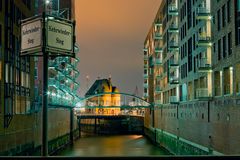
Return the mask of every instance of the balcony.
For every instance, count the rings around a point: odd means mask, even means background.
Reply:
[[[199,64],[198,71],[201,72],[206,72],[211,70],[212,69],[211,64],[210,65],[207,61],[207,58],[202,58],[199,60]]]
[[[144,88],[148,88],[148,83],[144,83],[143,87],[144,85]]]
[[[170,76],[169,83],[172,84],[179,84],[179,77],[177,76]]]
[[[144,63],[144,68],[148,68],[149,64],[148,66],[148,60],[145,60]]]
[[[178,59],[176,58],[172,59],[170,59],[169,63],[170,61],[170,67],[178,67],[179,66]]]
[[[199,7],[197,8],[196,17],[197,19],[210,20],[211,19],[211,15],[210,10],[205,7]]]
[[[163,38],[161,33],[157,32],[155,32],[154,37],[155,40],[161,40]]]
[[[156,93],[160,93],[162,91],[160,86],[158,86],[160,85],[156,86],[155,91]]]
[[[156,53],[162,53],[163,51],[164,50],[160,47],[156,47],[155,50]]]
[[[197,88],[196,91],[196,98],[202,100],[207,100],[211,98],[211,96],[208,91],[208,88]]]
[[[178,50],[179,50],[179,47],[177,41],[170,41],[169,44],[169,49],[168,47],[169,51]]]
[[[144,60],[148,60],[148,55],[146,54],[144,54]]]
[[[147,79],[148,77],[148,73],[144,73],[143,75],[144,79]]]
[[[162,59],[160,58],[156,58],[155,61],[155,65],[157,65],[157,66],[162,64]]]
[[[162,78],[162,74],[160,73],[156,73],[156,77],[157,79],[161,79]]]
[[[144,93],[144,98],[148,98],[149,94],[148,93]]]
[[[152,67],[155,65],[155,59],[153,58],[149,60],[149,66]]]
[[[145,47],[144,49],[143,47],[143,51],[147,52],[148,50],[149,49]]]
[[[168,97],[171,98],[169,100],[170,104],[178,104],[179,102],[179,100],[177,96],[172,96]]]
[[[205,32],[201,33],[200,33],[198,37],[198,46],[211,46],[212,45],[211,40],[211,36],[209,35]]]
[[[162,104],[161,101],[162,100],[155,100],[155,105],[157,105],[157,106]]]
[[[178,9],[176,4],[172,4],[168,6],[168,14],[173,16],[177,16],[178,14]]]
[[[177,23],[172,23],[169,27],[168,32],[171,33],[178,33],[179,32]]]
[[[55,88],[59,88],[60,84],[60,82],[54,78],[49,78],[48,81],[48,85],[50,86],[54,86]]]
[[[158,19],[159,20],[155,21],[155,26],[157,27],[162,26],[162,21]]]

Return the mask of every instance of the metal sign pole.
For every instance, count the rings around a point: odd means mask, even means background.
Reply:
[[[43,12],[43,50],[42,48],[43,56],[43,90],[42,107],[42,156],[48,156],[48,93],[47,95],[48,89],[48,57],[48,52],[46,52],[46,36],[45,19],[45,12]]]

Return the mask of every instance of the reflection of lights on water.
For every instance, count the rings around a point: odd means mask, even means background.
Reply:
[[[130,136],[133,140],[134,139],[142,138],[144,136],[140,135],[132,135]]]

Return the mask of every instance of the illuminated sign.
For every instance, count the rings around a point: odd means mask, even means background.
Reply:
[[[42,23],[41,19],[34,19],[36,20],[26,22],[21,25],[21,52],[26,52],[26,51],[30,52],[36,50],[38,48],[42,47]]]
[[[46,30],[47,32],[46,43],[49,50],[58,50],[62,52],[73,52],[73,46],[74,48],[73,41],[73,25],[70,23],[66,23],[61,21],[48,19],[47,24]]]

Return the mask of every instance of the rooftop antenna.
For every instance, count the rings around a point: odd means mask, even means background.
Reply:
[[[86,86],[88,90],[89,87],[89,78],[90,78],[88,74],[86,77],[86,83],[87,81]]]
[[[136,86],[135,90],[133,95],[136,96],[138,96],[138,87]],[[135,101],[135,97],[133,97],[133,101]]]

